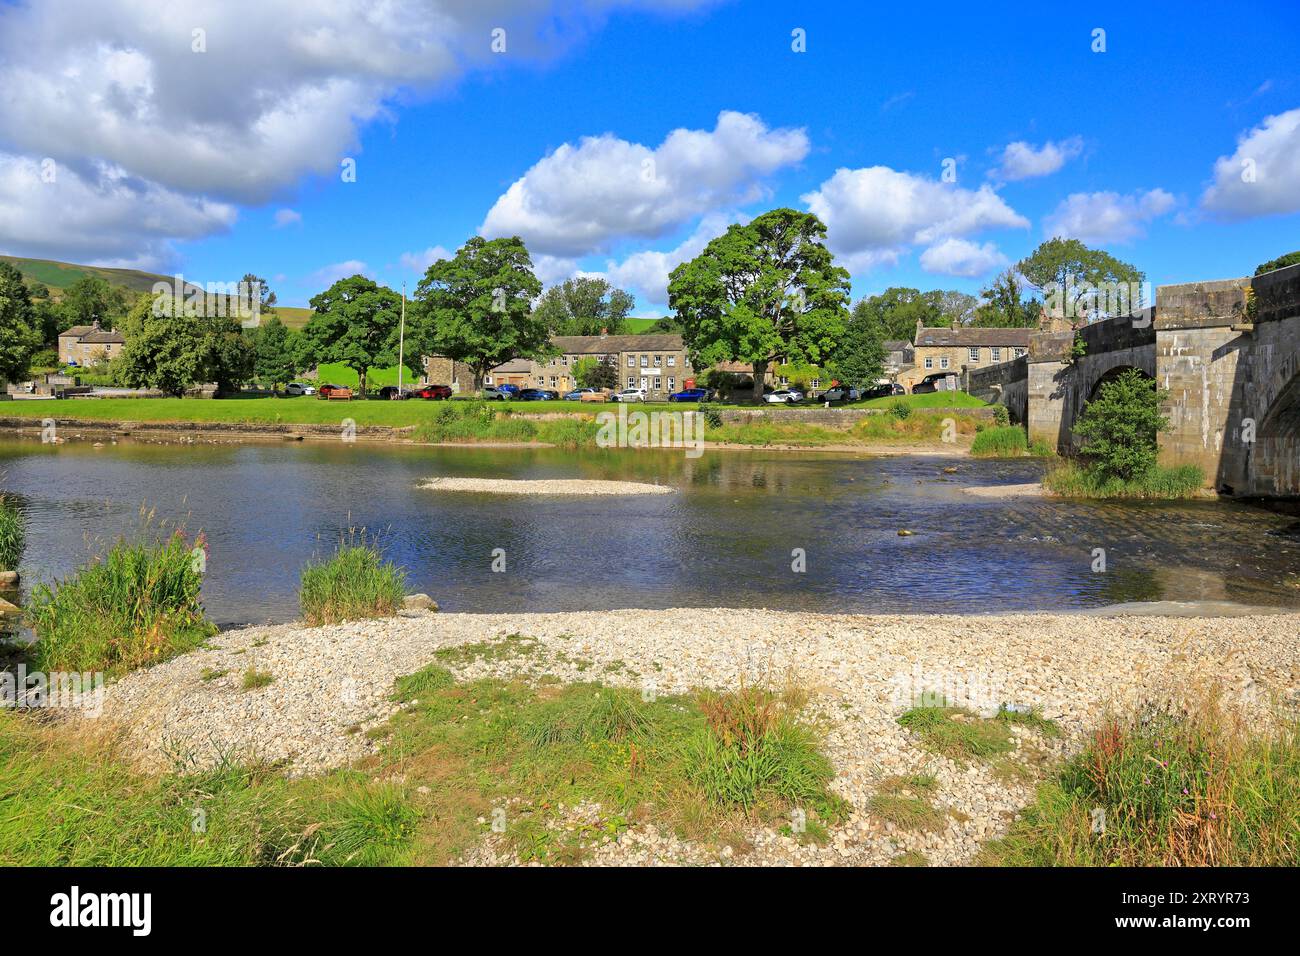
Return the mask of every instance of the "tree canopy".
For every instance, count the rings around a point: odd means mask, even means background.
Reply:
[[[1022,291],[1025,284],[1013,269],[1008,269],[994,279],[989,287],[980,291],[983,299],[975,309],[971,324],[980,327],[1036,327],[1040,317],[1040,303],[1031,297],[1022,298]]]
[[[313,312],[302,332],[306,353],[314,363],[332,362],[344,364],[358,374],[358,390],[365,395],[367,373],[372,368],[397,364],[401,298],[398,293],[359,274],[339,280],[310,300]]]
[[[605,329],[610,334],[621,334],[624,329],[624,320],[630,313],[634,305],[634,297],[629,293],[613,286],[606,279],[579,275],[547,288],[534,309],[535,314],[544,322],[552,335],[598,335]]]
[[[20,271],[9,263],[0,261],[0,383],[22,379],[29,370],[31,359],[43,344],[38,315]]]
[[[1105,290],[1144,282],[1145,275],[1134,266],[1118,259],[1103,250],[1092,249],[1075,239],[1052,238],[1043,243],[1032,253],[1016,265],[1015,269],[1047,298],[1050,311],[1070,318],[1088,314],[1119,314],[1150,304],[1125,299],[1116,305]],[[1060,294],[1059,302],[1053,299],[1053,290]]]
[[[830,356],[843,333],[848,314],[849,273],[836,265],[824,243],[827,228],[816,215],[782,207],[763,214],[745,225],[730,225],[724,234],[710,241],[700,255],[672,270],[669,286],[669,302],[682,324],[683,337],[697,367],[725,361],[742,361],[753,365],[756,401],[762,401],[762,385],[769,364],[778,360],[793,365],[815,365]]]
[[[520,237],[491,239],[473,237],[450,259],[439,260],[430,266],[414,293],[414,320],[408,331],[408,339],[421,354],[438,355],[466,363],[473,371],[475,391],[481,389],[485,372],[513,358],[543,356],[549,348],[549,330],[544,320],[533,312],[530,304],[541,292],[541,284],[533,272],[531,259]]]

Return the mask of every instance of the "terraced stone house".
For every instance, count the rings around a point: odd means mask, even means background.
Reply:
[[[120,354],[126,341],[120,332],[102,329],[99,321],[95,320],[91,326],[74,326],[59,334],[57,351],[60,362],[85,367],[110,360]]]

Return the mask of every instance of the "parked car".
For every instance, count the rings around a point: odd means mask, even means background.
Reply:
[[[350,391],[347,387],[329,383],[324,383],[317,386],[316,393],[318,398],[328,398],[332,392]]]
[[[510,390],[505,386],[485,386],[482,392],[483,398],[487,400],[510,400],[514,398],[515,390]]]
[[[453,396],[453,391],[449,385],[429,384],[414,388],[410,393],[410,397],[418,398],[426,400],[444,400],[449,399]]]
[[[525,388],[516,397],[522,401],[531,401],[554,400],[558,399],[559,395],[556,391],[547,389],[535,388]]]
[[[668,395],[668,402],[703,402],[712,401],[714,393],[711,389],[703,388],[689,388]]]
[[[309,396],[315,393],[315,388],[310,384],[298,382],[290,382],[285,387],[285,394],[289,396]]]
[[[564,394],[563,399],[567,401],[584,401],[583,396],[597,393],[596,388],[578,388]]]
[[[821,400],[834,403],[840,403],[848,401],[858,401],[861,396],[859,389],[855,387],[844,385],[834,385],[819,396]]]
[[[644,402],[646,399],[646,390],[638,388],[628,388],[620,391],[611,396],[611,400],[619,402]]]
[[[763,402],[771,404],[794,404],[802,400],[803,393],[794,389],[783,388],[764,395]]]
[[[412,396],[412,392],[408,389],[400,389],[396,386],[382,386],[377,393],[378,398],[384,400],[404,400]]]
[[[906,394],[906,390],[901,385],[894,383],[890,383],[871,386],[863,391],[862,396],[865,399],[879,398],[892,396]]]
[[[509,383],[506,383],[495,386],[498,390],[509,394],[514,397],[518,397],[521,390],[520,386]]]
[[[912,389],[912,394],[929,393],[940,391],[938,384],[951,375],[956,373],[949,371],[930,374],[925,376],[922,380],[914,385]]]

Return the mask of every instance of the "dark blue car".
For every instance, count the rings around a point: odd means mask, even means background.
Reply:
[[[691,388],[670,394],[668,397],[668,402],[695,402],[710,401],[712,393],[711,390],[704,388]]]
[[[558,393],[552,390],[533,388],[528,388],[521,391],[515,396],[519,401],[529,401],[554,400],[558,398]]]

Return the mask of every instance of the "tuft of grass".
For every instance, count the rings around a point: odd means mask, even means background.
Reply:
[[[477,661],[500,661],[530,654],[539,647],[538,639],[515,632],[495,641],[484,641],[441,648],[434,652],[434,657],[442,662],[454,665],[461,665],[473,663]]]
[[[353,543],[355,539],[341,541],[333,557],[321,562],[309,563],[302,571],[300,589],[300,603],[305,622],[311,626],[393,615],[401,608],[406,590],[405,573],[394,565],[383,560],[378,549],[361,538],[359,543]]]
[[[0,493],[0,570],[17,570],[25,549],[25,520],[17,506],[17,502],[11,497]]]
[[[1135,866],[1300,866],[1300,726],[1291,721],[1260,731],[1227,718],[1212,695],[1198,706],[1176,710],[1150,707],[1123,718],[1107,717],[1094,732],[1085,748],[1038,790],[1035,800],[1005,838],[986,846],[981,863],[1002,865]]]
[[[1111,476],[1106,476],[1097,466],[1087,466],[1071,461],[1062,461],[1050,468],[1043,480],[1044,486],[1057,495],[1080,498],[1126,498],[1179,499],[1194,498],[1200,495],[1205,483],[1204,471],[1193,465],[1166,467],[1157,465],[1135,478],[1127,481]]]
[[[946,821],[946,815],[924,799],[883,793],[873,796],[867,806],[869,812],[880,819],[889,822],[902,829],[927,832],[941,829]]]
[[[394,696],[396,700],[407,701],[418,699],[421,695],[451,687],[455,682],[452,673],[439,665],[431,664],[414,673],[400,677],[395,681]]]
[[[995,457],[999,458],[1020,457],[1027,453],[1027,437],[1024,429],[1019,426],[1007,426],[987,428],[977,433],[972,443],[970,451],[976,457]]]
[[[246,691],[261,688],[269,685],[274,682],[274,677],[271,672],[254,668],[248,668],[243,675],[241,685],[242,689]]]
[[[1061,732],[1059,725],[1053,720],[1043,717],[1038,708],[1032,708],[1028,710],[1009,710],[1005,707],[1001,707],[994,719],[1007,723],[1015,724],[1026,727],[1045,737],[1056,738],[1060,736]]]
[[[206,667],[200,672],[200,679],[205,683],[218,679],[228,672],[224,669],[217,669]]]
[[[918,851],[907,851],[894,858],[890,861],[890,866],[907,867],[925,867],[929,866],[928,858],[923,854]]]
[[[899,717],[897,723],[918,735],[924,749],[961,763],[977,758],[989,758],[1011,751],[1014,745],[1003,720],[980,718],[964,708],[945,706],[920,706],[911,709]]]
[[[37,666],[44,671],[96,671],[113,676],[193,648],[215,632],[200,603],[201,573],[195,552],[205,546],[201,534],[193,547],[179,531],[162,542],[134,544],[121,541],[101,557],[53,587],[42,584],[33,589],[28,609],[28,619],[37,639],[32,651]]]

